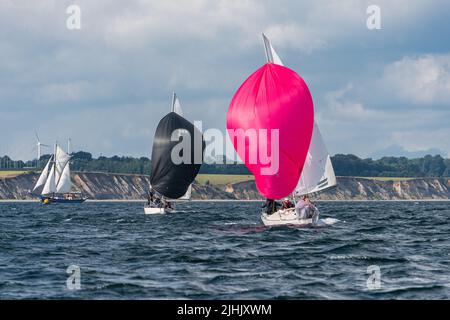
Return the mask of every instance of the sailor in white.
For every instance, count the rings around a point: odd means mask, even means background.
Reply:
[[[315,209],[315,207],[313,203],[312,203],[307,195],[305,195],[302,200],[299,200],[296,204],[295,209],[300,219],[304,219],[311,218],[314,213]]]

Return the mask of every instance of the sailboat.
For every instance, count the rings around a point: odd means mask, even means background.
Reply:
[[[295,195],[297,197],[319,192],[336,185],[336,179],[331,161],[331,158],[327,150],[316,121],[305,120],[303,126],[308,127],[312,124],[312,133],[307,129],[303,131],[303,135],[296,135],[300,140],[307,141],[308,146],[306,155],[303,159],[297,160],[296,165],[300,175],[286,178],[296,182],[296,186],[289,183],[290,187],[284,190],[284,194],[278,194],[274,197],[272,193],[259,189],[262,194],[271,199],[280,199],[286,197],[293,197],[295,202]],[[319,212],[315,206],[311,206],[313,209],[313,214],[307,217],[301,215],[293,208],[287,208],[278,210],[271,214],[264,212],[261,213],[261,219],[265,226],[284,225],[310,225],[318,222]],[[309,101],[310,94],[306,84],[301,83],[297,88],[292,87],[287,90],[276,90],[279,95],[267,103],[269,108],[273,109],[273,103],[276,106],[278,100],[289,99],[293,91],[300,91],[305,98],[300,105],[296,100],[290,105],[284,108],[277,108],[279,113],[285,113],[287,108],[296,108],[301,110],[300,116],[304,118],[308,118],[309,109],[312,108],[312,100]],[[279,66],[285,68],[279,56],[265,35],[263,34],[263,40],[268,64]],[[284,120],[288,120],[288,124],[282,123],[291,127],[297,127],[301,125],[295,118],[284,117]],[[269,183],[273,189],[286,184],[285,181],[279,181],[272,179]],[[275,74],[273,81],[283,82],[283,78]],[[302,154],[301,145],[297,153]],[[234,108],[239,107],[231,101]],[[286,148],[295,148],[294,144]],[[280,130],[287,130],[283,126]],[[233,123],[233,119],[227,122]],[[285,150],[281,150],[280,153],[285,152]],[[261,91],[257,93],[261,96]],[[290,161],[292,165],[295,161]],[[256,123],[258,119],[254,119]],[[274,115],[269,114],[269,117]]]
[[[190,200],[191,196],[192,184],[200,169],[203,159],[203,155],[205,144],[202,133],[190,122],[183,117],[180,101],[175,93],[173,93],[171,112],[161,119],[156,130],[152,149],[151,164],[151,176],[150,180],[152,196],[144,208],[145,214],[162,214],[167,213],[173,210],[170,201],[177,199],[182,200]],[[174,155],[182,158],[182,161],[174,160]],[[180,145],[186,147],[180,149]],[[191,154],[183,154],[188,151]]]
[[[39,195],[43,204],[58,203],[82,203],[87,199],[80,193],[71,192],[72,186],[72,182],[70,176],[70,156],[56,143],[54,147],[54,151],[40,175],[33,189],[33,193]]]
[[[336,179],[330,156],[323,139],[316,121],[314,121],[313,133],[307,155],[299,181],[292,195],[294,197],[300,197],[311,194],[315,194],[337,185]],[[314,206],[315,212],[311,218],[303,219],[299,217],[295,209],[292,208],[279,210],[273,214],[269,215],[262,213],[261,218],[264,224],[268,226],[275,225],[296,224],[305,225],[318,222],[319,214],[318,209]],[[285,66],[270,42],[267,37],[263,34],[263,39],[267,60],[278,65]]]

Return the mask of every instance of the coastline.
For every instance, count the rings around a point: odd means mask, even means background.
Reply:
[[[388,199],[384,200],[364,199],[357,199],[351,200],[347,199],[343,200],[324,200],[318,199],[313,201],[316,202],[377,202],[450,202],[450,199]],[[244,199],[194,199],[189,201],[179,200],[175,200],[171,202],[179,202],[183,203],[188,202],[253,202],[262,202],[265,200],[258,200],[252,199],[248,200]],[[127,199],[107,199],[103,200],[97,199],[88,199],[85,203],[145,203],[147,200]],[[41,203],[38,199],[34,200],[30,199],[0,199],[0,203]]]
[[[412,179],[401,181],[394,180],[384,181],[359,177],[337,177],[337,186],[311,196],[316,201],[448,201],[450,197],[450,178],[430,178]],[[88,197],[88,202],[145,202],[150,184],[149,176],[79,172],[71,176],[75,191],[80,192]],[[230,182],[225,184],[193,183],[192,201],[213,202],[235,201],[258,202],[263,201],[254,180],[244,180],[246,181]],[[38,178],[38,174],[23,174],[16,177],[2,179],[0,187],[0,201],[7,202],[27,201],[31,202],[38,201],[37,197],[31,196],[30,191]]]

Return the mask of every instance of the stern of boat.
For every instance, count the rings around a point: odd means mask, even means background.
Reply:
[[[290,225],[305,226],[310,225],[314,222],[312,218],[305,219],[301,219],[298,215],[294,209],[288,209],[286,210],[279,210],[270,215],[266,213],[261,213],[261,220],[265,226],[275,226]]]
[[[158,207],[146,206],[144,208],[144,213],[147,214],[164,214],[170,211],[170,209],[166,209],[162,207]]]

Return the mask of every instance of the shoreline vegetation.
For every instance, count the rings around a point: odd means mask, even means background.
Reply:
[[[376,160],[369,158],[363,159],[351,154],[337,154],[331,157],[336,176],[362,177],[397,178],[450,177],[450,159],[437,155],[427,155],[421,158],[409,159],[405,157],[384,157]],[[122,174],[148,174],[151,170],[151,160],[145,156],[139,158],[124,156],[116,156],[108,157],[102,156],[95,158],[88,152],[80,151],[71,154],[71,170],[83,172],[100,172]],[[243,164],[219,156],[214,159],[205,158],[199,174],[252,175]],[[51,155],[43,155],[40,160],[20,161],[14,161],[8,156],[0,157],[0,173],[5,172],[42,170]]]
[[[249,174],[199,174],[196,178],[196,182],[201,185],[209,184],[214,185],[224,185],[228,184],[249,181],[253,181],[254,177]],[[424,179],[432,179],[439,178],[450,179],[450,176],[436,177],[381,177],[375,176],[371,177],[361,176],[336,176],[339,178],[354,178],[371,180],[380,181],[404,181]],[[13,178],[23,174],[30,173],[39,173],[41,170],[10,170],[4,171],[0,170],[0,178]],[[98,171],[74,171],[77,173],[104,174],[122,175],[135,176],[148,176],[150,175],[131,173],[113,173]]]

